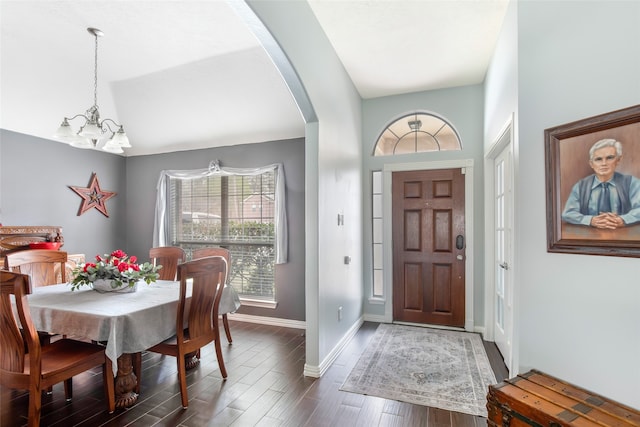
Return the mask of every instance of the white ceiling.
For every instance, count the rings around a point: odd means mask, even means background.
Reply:
[[[102,118],[111,118],[123,124],[133,146],[125,155],[136,155],[300,137],[304,136],[304,121],[284,82],[271,61],[248,28],[224,0],[204,1],[76,1],[0,1],[0,128],[50,139],[64,117],[82,113],[94,103],[94,38],[85,29],[94,26],[106,34],[98,40],[98,103]],[[509,0],[308,0],[311,7],[362,97],[368,98],[479,83],[483,81]]]

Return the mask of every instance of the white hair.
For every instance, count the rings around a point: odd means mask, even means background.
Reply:
[[[614,139],[602,139],[598,141],[590,148],[589,153],[589,159],[593,161],[593,156],[595,151],[606,147],[614,147],[616,151],[616,154],[618,158],[622,156],[622,146],[620,142]]]

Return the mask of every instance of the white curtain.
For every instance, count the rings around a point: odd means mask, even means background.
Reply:
[[[275,244],[276,254],[276,264],[286,263],[288,258],[288,240],[286,210],[285,180],[283,164],[274,164],[257,168],[232,168],[220,166],[217,160],[210,163],[209,168],[192,170],[163,170],[160,174],[157,186],[157,196],[155,212],[153,243],[154,247],[170,245],[170,239],[169,222],[167,217],[168,203],[167,191],[169,179],[174,178],[186,180],[205,178],[211,176],[232,176],[236,175],[251,176],[259,175],[274,170],[275,180],[275,228],[276,240]]]

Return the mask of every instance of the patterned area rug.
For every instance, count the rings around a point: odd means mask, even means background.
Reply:
[[[474,415],[487,417],[486,398],[489,385],[497,383],[479,334],[400,325],[380,324],[366,349],[342,386],[340,390],[374,396]]]

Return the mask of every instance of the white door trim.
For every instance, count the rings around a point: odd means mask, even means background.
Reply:
[[[447,169],[462,168],[465,176],[465,229],[466,241],[465,280],[465,331],[474,331],[474,301],[473,297],[474,279],[474,250],[473,193],[473,187],[474,159],[462,159],[460,160],[385,164],[383,168],[383,240],[385,244],[383,250],[383,266],[385,305],[385,322],[391,323],[393,319],[393,271],[392,236],[392,190],[391,181],[393,172],[400,171]]]

